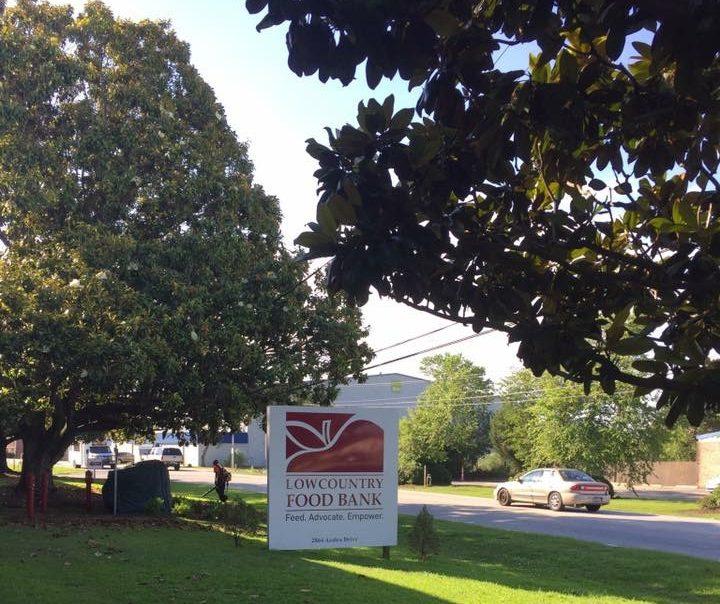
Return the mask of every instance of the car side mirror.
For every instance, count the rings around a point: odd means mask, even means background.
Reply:
[[[523,483],[523,479],[522,478],[518,478],[517,480],[519,483]]]

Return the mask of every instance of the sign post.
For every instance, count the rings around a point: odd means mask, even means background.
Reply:
[[[346,408],[341,409],[270,406],[268,410],[269,458],[268,470],[269,522],[269,549],[311,549],[368,546],[381,546],[389,556],[389,547],[397,544],[397,483],[398,411],[391,409]]]

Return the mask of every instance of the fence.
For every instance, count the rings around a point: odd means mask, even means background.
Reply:
[[[646,484],[653,485],[667,486],[694,485],[698,485],[698,463],[695,461],[664,461],[654,463],[652,472],[647,479]],[[622,484],[626,482],[625,477],[621,474],[615,477],[613,482]]]

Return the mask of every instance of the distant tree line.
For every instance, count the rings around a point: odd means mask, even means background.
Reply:
[[[494,400],[492,383],[486,379],[484,370],[458,355],[440,355],[423,360],[423,371],[435,380],[419,399],[417,406],[401,424],[400,439],[400,479],[404,482],[422,482],[422,467],[428,468],[436,485],[454,479],[462,480],[467,473],[480,477],[500,478],[517,474],[536,467],[553,466],[577,467],[596,476],[611,479],[619,475],[630,485],[644,482],[650,474],[655,462],[663,460],[692,460],[695,456],[695,436],[700,432],[718,427],[707,419],[698,429],[681,422],[673,429],[667,428],[652,399],[636,396],[631,388],[620,388],[610,396],[594,386],[587,395],[581,385],[548,375],[537,379],[529,370],[520,370],[500,382]]]

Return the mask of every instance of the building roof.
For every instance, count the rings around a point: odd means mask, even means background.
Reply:
[[[347,385],[339,386],[339,393],[332,406],[339,407],[348,406],[387,407],[399,409],[405,412],[416,405],[418,398],[431,383],[429,380],[399,373],[388,373],[367,376],[367,380],[362,383],[352,379]]]
[[[716,431],[714,432],[708,433],[696,436],[697,440],[699,441],[720,439],[720,431]]]
[[[419,382],[430,383],[430,380],[406,374],[394,372],[389,373],[380,373],[366,376],[367,378],[364,384],[371,383],[377,384],[378,383],[392,383],[400,381],[403,382]],[[358,384],[357,380],[351,379],[347,385]]]

